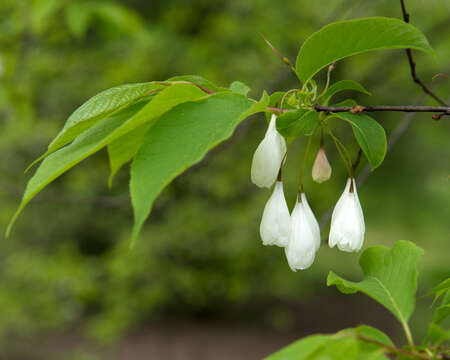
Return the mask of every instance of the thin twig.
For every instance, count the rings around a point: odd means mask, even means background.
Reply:
[[[423,91],[435,99],[440,105],[447,106],[446,102],[444,101],[428,88],[422,80],[417,76],[416,69],[416,64],[413,58],[412,51],[411,49],[406,49],[406,53],[408,58],[411,74],[413,81],[422,87]],[[403,17],[403,20],[407,23],[409,23],[410,17],[409,13],[407,12],[404,0],[400,0]]]
[[[363,105],[349,106],[335,107],[329,106],[315,105],[314,108],[316,111],[335,112],[353,112],[351,113],[370,112],[388,111],[397,112],[432,112],[441,113],[446,115],[450,115],[450,106],[425,106],[403,105],[399,106],[385,105]]]
[[[366,105],[346,106],[342,106],[338,107],[318,105],[314,105],[314,109],[319,112],[332,112],[336,113],[341,112],[350,112],[355,114],[363,112],[378,112],[382,111],[403,112],[410,112],[414,113],[419,112],[429,112],[438,113],[439,118],[442,116],[450,116],[450,106],[426,106],[404,105],[397,106],[391,105]],[[275,107],[267,107],[267,111],[272,111],[280,114],[286,112],[291,111],[291,109],[283,109]]]
[[[266,43],[277,55],[291,70],[297,77],[297,73],[295,68],[287,57],[283,56],[274,46],[262,33],[258,31],[259,36],[263,39]]]

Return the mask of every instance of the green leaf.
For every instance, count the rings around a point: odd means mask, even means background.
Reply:
[[[335,334],[326,335],[324,334],[318,334],[306,337],[295,342],[267,357],[266,360],[317,360],[321,359],[336,360],[358,359],[359,360],[384,360],[388,359],[383,355],[383,349],[376,345],[359,339],[358,336],[361,335],[368,339],[377,341],[388,346],[393,346],[392,341],[385,334],[378,330],[369,326],[361,326],[356,328],[345,329]]]
[[[77,136],[88,129],[100,120],[113,114],[123,109],[137,101],[147,94],[162,87],[152,82],[144,83],[126,84],[108,89],[98,94],[91,98],[73,112],[66,122],[63,128],[49,145],[47,151],[30,165],[28,169],[33,165],[41,160],[53,152],[73,141]]]
[[[384,354],[386,349],[378,345],[362,339],[363,338],[376,341],[387,346],[393,347],[394,345],[389,337],[385,334],[379,330],[370,326],[363,325],[358,327],[343,330],[337,333],[337,335],[349,336],[353,336],[359,339],[358,343],[359,345],[358,360],[386,360],[388,359]]]
[[[209,97],[198,88],[193,85],[183,84],[175,84],[164,89],[148,103],[142,102],[125,109],[121,112],[108,118],[102,120],[76,138],[74,142],[67,146],[49,155],[42,163],[28,183],[26,190],[18,209],[14,215],[8,226],[6,234],[8,236],[15,221],[20,213],[28,202],[40,191],[47,185],[59,176],[84,159],[116,140],[144,124],[148,123],[153,124],[157,118],[177,105],[189,101],[193,101]]]
[[[355,138],[370,163],[372,170],[378,167],[383,162],[387,149],[387,144],[386,135],[384,129],[376,120],[365,114],[353,114],[349,112],[342,112],[340,113],[333,113],[333,115],[351,124]]]
[[[305,82],[312,78],[321,69],[334,62],[349,56],[373,50],[401,48],[409,48],[426,52],[432,53],[432,49],[422,32],[410,24],[398,19],[377,17],[343,21],[334,23],[327,25],[310,36],[303,44],[299,52],[296,62],[296,67],[297,73],[301,81]]]
[[[183,104],[173,109],[162,117],[146,134],[141,147],[136,155],[132,164],[131,173],[130,190],[135,219],[132,235],[132,245],[136,239],[144,222],[150,213],[153,202],[162,189],[173,179],[187,168],[201,160],[208,150],[229,137],[239,122],[247,116],[265,107],[258,103],[253,103],[243,96],[233,93],[219,93],[201,101]]]
[[[428,296],[434,294],[435,294],[432,305],[433,306],[436,301],[446,292],[450,290],[450,278],[447,278],[435,287],[428,293],[423,296]]]
[[[363,86],[356,82],[352,80],[343,80],[335,83],[329,87],[323,96],[323,105],[327,105],[332,97],[339,92],[346,90],[351,90],[358,91],[367,95],[371,95],[371,93],[366,90]]]
[[[133,130],[109,144],[107,148],[110,165],[110,176],[108,181],[108,185],[111,189],[113,179],[115,175],[120,169],[122,166],[128,162],[134,157],[142,143],[143,138],[148,129],[150,128],[151,124],[147,123]]]
[[[286,137],[296,137],[306,135],[311,135],[313,131],[319,123],[319,118],[318,114],[315,110],[301,109],[286,112],[277,118],[277,129],[280,133],[282,135]]]
[[[437,324],[441,324],[449,315],[450,317],[450,292],[448,291],[445,295],[440,305],[435,310],[433,322]]]
[[[431,323],[428,330],[427,338],[432,341],[434,346],[438,346],[442,343],[447,341],[450,340],[450,331],[444,329],[437,324],[435,323]]]
[[[172,77],[166,81],[184,81],[192,83],[202,87],[206,89],[211,90],[216,92],[225,91],[230,91],[229,89],[222,87],[217,86],[210,81],[200,76],[196,75],[183,75],[179,76],[176,76]]]
[[[248,92],[250,91],[250,87],[243,83],[239,81],[234,81],[230,86],[230,90],[239,94],[241,94],[245,96],[247,96]]]
[[[73,141],[70,145],[58,150],[46,157],[28,183],[21,202],[9,224],[5,236],[9,236],[12,227],[18,216],[29,201],[47,185],[55,179],[81,161],[101,148],[102,141],[110,135],[124,123],[129,118],[138,113],[146,104],[136,104],[124,110],[113,116],[100,121]]]
[[[415,295],[417,284],[417,277],[416,264],[423,252],[421,249],[411,242],[403,241],[398,241],[391,250],[382,246],[373,247],[364,251],[361,256],[359,262],[364,274],[364,279],[360,282],[353,282],[344,279],[332,272],[328,273],[327,286],[336,285],[340,291],[346,294],[354,293],[360,291],[369,296],[387,308],[402,324],[406,324],[414,309],[415,303]]]
[[[312,335],[299,340],[272,354],[265,359],[268,360],[303,360],[310,359],[313,353],[314,353],[321,348],[326,346],[330,340],[330,336],[328,335],[316,334],[318,335]]]
[[[286,92],[279,91],[271,94],[270,97],[268,106],[273,107],[279,107],[281,103],[281,101],[285,93]],[[269,122],[271,118],[272,113],[268,112],[266,112],[266,120]],[[290,106],[286,106],[286,108],[291,108]]]

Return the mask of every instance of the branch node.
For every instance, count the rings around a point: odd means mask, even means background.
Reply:
[[[353,114],[358,114],[362,113],[365,109],[365,107],[360,105],[356,105],[352,107],[350,111]]]
[[[437,121],[441,119],[444,114],[433,114],[432,117],[432,119]]]

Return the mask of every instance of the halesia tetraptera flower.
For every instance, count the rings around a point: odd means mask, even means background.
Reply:
[[[318,223],[313,214],[306,199],[305,193],[301,193],[291,215],[288,237],[288,243],[285,249],[287,260],[290,267],[293,271],[306,269],[310,267],[314,261],[315,255],[320,245],[320,232]]]
[[[335,244],[342,251],[350,252],[359,251],[363,245],[365,230],[365,225],[363,213],[359,200],[357,192],[356,183],[353,178],[349,178],[344,191],[333,210],[329,238],[329,246],[334,248]]]
[[[332,170],[327,158],[323,145],[319,149],[312,168],[312,178],[315,182],[320,183],[327,181],[331,176]]]
[[[282,247],[287,245],[290,218],[290,214],[286,202],[283,189],[283,185],[281,181],[277,181],[272,194],[265,206],[260,226],[260,235],[264,245],[276,245]]]
[[[251,180],[259,187],[265,187],[269,188],[276,181],[281,164],[286,153],[286,144],[285,140],[276,129],[276,116],[272,115],[267,131],[264,138],[259,145],[254,154],[251,169]]]

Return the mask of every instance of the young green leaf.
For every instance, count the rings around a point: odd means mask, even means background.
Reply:
[[[450,291],[447,291],[440,305],[435,309],[433,322],[436,324],[441,324],[449,315],[450,317]]]
[[[378,167],[383,162],[387,149],[387,141],[384,129],[376,120],[365,114],[353,114],[349,112],[343,112],[339,113],[333,113],[333,115],[351,124],[355,138],[370,163],[372,170]]]
[[[277,118],[277,129],[280,133],[282,135],[286,137],[296,137],[306,135],[311,135],[313,131],[319,122],[319,118],[318,114],[315,110],[301,109],[296,109],[285,113],[281,115]]]
[[[432,53],[432,49],[422,32],[410,24],[398,19],[377,17],[343,21],[334,23],[327,25],[310,36],[303,44],[299,52],[296,62],[296,67],[297,73],[301,81],[305,82],[312,78],[316,73],[326,66],[336,61],[349,56],[373,50],[401,48],[409,48],[426,52]]]
[[[446,292],[450,290],[450,278],[447,278],[435,287],[428,293],[423,296],[428,296],[434,294],[435,294],[432,305]]]
[[[109,144],[144,124],[153,124],[157,118],[177,105],[184,102],[202,99],[206,97],[203,91],[193,85],[185,84],[175,84],[164,89],[148,103],[142,102],[127,108],[117,114],[102,120],[76,138],[74,142],[67,146],[49,155],[42,163],[28,183],[22,201],[12,219],[7,229],[7,237],[9,234],[12,226],[20,213],[27,203],[40,191],[47,185],[59,176],[81,161]]]
[[[230,90],[239,94],[241,94],[245,96],[247,96],[248,92],[250,91],[250,87],[243,83],[239,81],[234,81],[230,86]]]
[[[271,94],[270,97],[268,106],[273,107],[280,107],[282,98],[284,97],[285,93],[286,92],[279,91]],[[270,122],[271,117],[272,113],[268,112],[265,113],[267,122]],[[287,104],[283,104],[284,106],[284,108],[291,109],[292,107]]]
[[[352,80],[343,80],[335,83],[329,87],[323,96],[323,104],[327,106],[329,102],[333,96],[339,92],[346,90],[351,90],[358,91],[367,95],[371,95],[371,93],[366,90],[363,86],[356,82]]]
[[[427,342],[431,340],[434,346],[438,346],[444,342],[450,340],[450,330],[444,329],[442,327],[435,323],[431,323],[428,329],[427,338]]]
[[[352,336],[358,339],[359,348],[358,355],[358,360],[385,360],[389,359],[385,354],[385,348],[377,344],[370,342],[370,340],[375,341],[379,343],[389,347],[393,347],[394,345],[389,337],[385,334],[379,330],[370,326],[362,325],[358,327],[346,329],[339,332],[335,335],[346,336]]]
[[[359,326],[361,327],[345,329],[335,334],[318,334],[306,337],[295,342],[267,357],[266,360],[317,360],[321,359],[338,360],[356,359],[361,360],[365,359],[376,360],[385,360],[388,358],[383,354],[384,349],[377,345],[361,340],[358,336],[362,336],[367,339],[376,341],[387,346],[393,346],[392,341],[382,332],[370,326]]]
[[[142,143],[143,138],[145,134],[150,127],[152,123],[146,123],[133,130],[109,144],[107,148],[110,166],[110,176],[108,182],[108,186],[112,188],[112,182],[115,175],[120,169],[124,165],[132,159],[137,152]]]
[[[316,334],[318,335],[312,335],[299,340],[272,354],[264,360],[305,360],[309,359],[314,353],[320,349],[325,347],[330,341],[330,335]]]
[[[92,126],[98,121],[117,112],[135,102],[150,92],[163,87],[150,81],[149,83],[126,84],[108,89],[96,95],[90,99],[73,112],[60,132],[49,145],[47,152],[40,157],[37,161],[74,140],[77,136]]]
[[[201,160],[208,150],[229,137],[238,123],[252,112],[260,111],[266,107],[250,101],[244,96],[229,92],[231,93],[219,93],[201,101],[185,103],[174,108],[163,116],[159,120],[146,134],[141,147],[135,157],[131,169],[130,190],[135,219],[132,235],[132,244],[135,241],[144,222],[150,213],[153,202],[162,189],[173,179],[187,168]]]
[[[364,274],[364,279],[359,282],[353,282],[344,279],[332,272],[328,273],[327,286],[335,285],[342,293],[349,294],[360,291],[371,297],[384,306],[403,324],[406,324],[414,309],[415,303],[415,295],[417,284],[417,276],[416,265],[423,251],[413,243],[405,241],[398,241],[392,249],[381,246],[372,247],[364,251],[361,256],[359,262]]]
[[[54,152],[45,158],[38,168],[33,176],[28,182],[24,195],[20,204],[9,224],[5,236],[9,236],[12,227],[20,213],[30,200],[46,186],[65,172],[87,157],[100,149],[104,146],[103,141],[124,123],[128,119],[139,112],[146,104],[136,104],[108,118],[101,120],[96,124],[78,137],[69,145]]]
[[[220,87],[214,84],[210,81],[200,76],[196,75],[179,75],[181,76],[176,76],[172,77],[166,81],[184,81],[192,83],[202,87],[208,90],[211,90],[215,92],[228,91],[230,90],[224,87]]]

